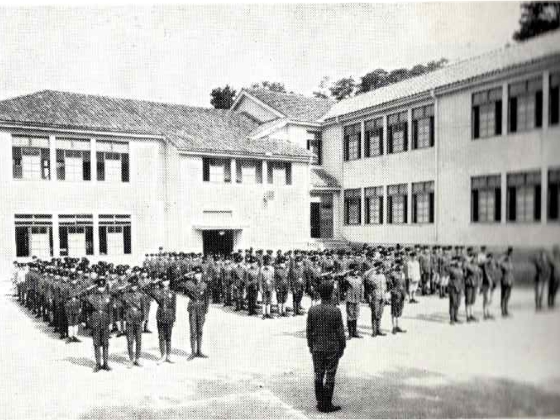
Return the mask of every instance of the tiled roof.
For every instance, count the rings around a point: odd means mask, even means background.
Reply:
[[[332,107],[328,113],[324,116],[324,120],[358,111],[366,108],[373,107],[426,92],[434,89],[441,88],[468,81],[482,76],[486,76],[551,57],[556,56],[560,63],[560,30],[539,36],[533,39],[452,64],[435,71],[403,81],[341,101]]]
[[[322,168],[311,168],[311,183],[312,187],[317,188],[340,188],[340,186],[335,178]]]
[[[309,157],[309,152],[288,142],[256,140],[248,140],[248,135],[259,126],[255,121],[240,113],[210,108],[193,107],[182,105],[56,91],[46,90],[27,95],[0,101],[0,123],[15,123],[27,125],[37,125],[58,128],[82,129],[155,135],[161,135],[173,142],[179,149],[196,152],[261,155],[269,153],[289,157]]]
[[[246,92],[278,111],[290,119],[302,122],[315,122],[323,116],[335,104],[334,100],[302,96],[304,95],[274,92],[266,89],[245,89]]]
[[[264,123],[260,125],[254,130],[250,133],[249,138],[255,138],[264,137],[268,131],[272,130],[276,130],[282,127],[287,123],[288,119],[286,118],[279,119],[275,119]]]

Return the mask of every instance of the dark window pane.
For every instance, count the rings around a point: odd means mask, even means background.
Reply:
[[[509,187],[507,191],[507,203],[508,209],[507,220],[510,221],[515,221],[516,219],[516,188],[514,187]]]
[[[557,125],[560,121],[560,88],[557,86],[550,89],[550,125]]]
[[[287,185],[291,185],[292,183],[292,166],[291,162],[286,162],[286,183]]]
[[[202,158],[203,168],[203,180],[204,182],[208,182],[210,177],[209,174],[210,173],[209,169],[210,165],[209,158]],[[239,167],[239,162],[238,165]]]
[[[46,180],[50,180],[50,150],[48,149],[41,149],[41,160],[42,178]]]
[[[538,90],[535,94],[535,126],[538,127],[542,127],[543,107],[543,92]]]
[[[99,226],[99,251],[101,255],[107,255],[107,227],[103,226]]]
[[[97,170],[97,180],[100,181],[104,181],[105,179],[105,157],[103,152],[97,152],[97,164],[96,162]]]
[[[509,99],[509,131],[513,133],[517,131],[517,99],[518,98],[514,97]]]
[[[533,188],[535,188],[534,199],[534,220],[536,221],[540,221],[541,219],[541,185],[537,185]]]
[[[86,226],[85,229],[86,252],[86,255],[93,255],[94,251],[93,236],[93,227],[91,226]]]
[[[124,254],[131,254],[131,226],[128,225],[123,227],[123,232],[124,250]]]
[[[429,194],[429,223],[434,223],[435,219],[435,196],[433,192],[432,192],[430,193]]]
[[[501,101],[496,101],[495,106],[495,114],[496,118],[495,123],[495,134],[497,135],[501,135],[502,131],[502,101],[500,100]]]
[[[60,255],[63,256],[68,256],[68,228],[66,227],[59,227],[59,237]]]
[[[471,221],[474,222],[478,222],[479,218],[478,209],[478,190],[472,190],[471,193]]]
[[[495,221],[497,222],[501,221],[501,188],[496,188],[495,191]]]
[[[122,182],[129,182],[129,154],[125,153],[124,153],[122,154],[121,155],[121,168]]]
[[[29,227],[20,227],[16,226],[15,230],[16,250],[16,257],[28,257],[30,252],[29,247]]]

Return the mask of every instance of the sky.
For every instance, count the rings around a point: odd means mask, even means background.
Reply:
[[[454,3],[298,4],[269,5],[247,4],[139,6],[96,7],[44,6],[0,8],[0,99],[49,89],[204,106],[210,106],[210,90],[228,84],[237,90],[263,80],[283,82],[288,90],[309,95],[317,88],[322,78],[328,76],[332,81],[351,75],[357,79],[369,71],[379,68],[391,69],[411,66],[444,57],[452,61],[477,55],[513,42],[512,35],[517,28],[520,14],[519,2],[488,2]]]

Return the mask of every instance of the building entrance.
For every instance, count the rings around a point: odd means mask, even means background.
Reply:
[[[224,255],[232,253],[234,244],[233,237],[234,230],[205,230],[202,232],[203,236],[203,251],[205,255],[211,254],[219,254]]]

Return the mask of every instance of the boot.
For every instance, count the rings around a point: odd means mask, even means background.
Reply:
[[[190,361],[194,359],[197,355],[196,346],[196,341],[193,339],[191,339],[191,353],[189,356],[187,360]]]
[[[374,319],[372,319],[372,337],[376,337],[378,332],[378,328],[376,324],[377,324],[376,320]]]
[[[101,369],[101,361],[100,363],[101,358],[100,353],[100,349],[99,347],[95,347],[94,349],[95,359],[96,363],[94,369],[93,367],[93,372],[96,373]]]
[[[198,338],[198,349],[197,354],[196,352],[197,357],[203,358],[207,358],[209,357],[201,352],[202,342],[202,333]]]
[[[336,406],[332,404],[332,400],[334,389],[334,384],[325,384],[324,389],[323,410],[321,411],[327,413],[339,411],[341,408],[340,406]]]
[[[317,381],[316,379],[315,384],[315,393],[317,402],[317,406],[318,411],[322,412],[324,409],[324,396],[323,381]]]
[[[167,349],[166,358],[166,362],[171,364],[174,363],[171,358],[171,343],[172,342],[168,341],[166,343],[166,351]]]
[[[353,337],[361,339],[362,338],[360,334],[358,333],[357,326],[357,320],[354,320],[353,323]]]
[[[111,371],[112,369],[108,364],[108,346],[103,346],[103,369],[107,371]]]

